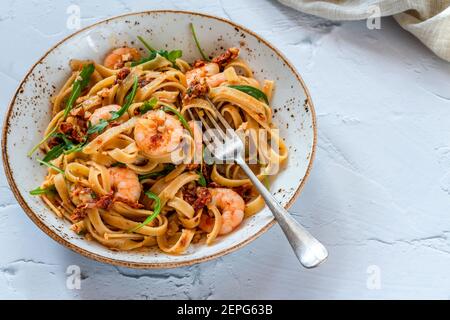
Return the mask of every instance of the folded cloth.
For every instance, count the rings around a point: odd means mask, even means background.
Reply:
[[[450,61],[450,0],[323,0],[319,1],[313,0],[278,0],[282,3],[303,12],[325,18],[331,20],[358,20],[367,19],[378,13],[382,16],[386,16],[393,15],[397,22],[406,30],[410,32],[418,38],[437,55],[445,60]]]

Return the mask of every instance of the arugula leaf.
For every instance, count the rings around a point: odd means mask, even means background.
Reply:
[[[85,138],[85,140],[76,145],[73,145],[66,150],[64,152],[65,155],[67,155],[71,153],[81,151],[87,142],[87,138]]]
[[[112,121],[117,119],[121,117],[128,109],[132,103],[135,97],[138,87],[138,78],[139,77],[135,76],[134,81],[131,92],[127,95],[125,99],[125,103],[118,111],[112,112],[111,111],[112,116],[110,120],[108,121]]]
[[[175,114],[183,125],[189,132],[192,137],[194,136],[192,131],[187,121],[182,115],[179,111],[173,108],[168,106],[165,106],[161,109],[165,112],[171,112]]]
[[[157,51],[151,47],[143,38],[144,37],[138,36],[137,37],[140,42],[141,40],[141,42],[150,52]]]
[[[74,104],[76,100],[84,89],[88,84],[91,76],[95,69],[94,64],[88,64],[84,65],[80,74],[81,79],[77,80],[73,83],[71,95],[67,101],[63,116],[64,119],[66,119]],[[33,147],[27,155],[30,157],[39,147],[42,144],[46,141],[57,131],[57,127],[55,127],[37,144]]]
[[[176,167],[172,164],[169,164],[165,166],[163,170],[157,172],[153,172],[139,176],[139,181],[150,178],[155,178],[159,177],[164,176],[171,172]]]
[[[61,133],[57,133],[52,135],[53,137],[57,137],[63,140],[63,142],[55,146],[51,149],[47,153],[42,160],[45,162],[48,162],[57,158],[62,154],[64,153],[65,155],[69,154],[73,152],[80,151],[87,141],[87,139],[86,139],[78,144],[74,144],[71,140],[69,140],[65,134]]]
[[[102,132],[107,126],[110,122],[119,118],[126,112],[132,103],[135,97],[137,91],[138,85],[138,78],[139,77],[135,76],[133,86],[131,92],[126,96],[125,100],[125,104],[117,111],[111,112],[111,116],[112,115],[110,120],[101,119],[96,125],[90,126],[89,127],[86,134],[90,135]]]
[[[73,148],[74,144],[71,140],[69,140],[65,134],[59,133],[54,136],[60,137],[64,142],[66,150],[67,149]]]
[[[47,141],[56,131],[57,129],[57,127],[54,127],[47,135],[32,148],[27,155],[27,156],[31,157],[32,154],[38,149],[40,145]]]
[[[195,29],[193,23],[190,23],[190,27],[192,34],[193,38],[198,49],[202,57],[205,61],[210,61],[209,57],[205,54],[201,47],[197,37],[196,34]]]
[[[152,51],[149,56],[141,59],[142,60],[136,61],[131,63],[131,67],[133,67],[147,62],[152,60],[156,58],[157,53],[156,51]]]
[[[174,65],[175,65],[176,61],[176,59],[180,58],[182,55],[182,50],[173,50],[169,52],[165,55],[161,55],[163,56],[168,60]]]
[[[134,232],[138,230],[148,224],[152,221],[160,214],[161,210],[161,200],[157,195],[150,191],[145,192],[145,194],[148,198],[152,199],[155,203],[153,211],[153,214],[148,217],[141,223],[129,230],[127,231],[130,232]]]
[[[97,124],[92,126],[92,125],[89,126],[87,132],[88,135],[92,135],[93,134],[102,132],[106,127],[109,123],[107,120],[101,119],[100,120]]]
[[[256,88],[251,86],[245,85],[229,85],[230,88],[233,88],[243,92],[259,100],[263,100],[266,104],[269,104],[268,98],[267,97],[263,92]]]
[[[39,187],[35,189],[30,191],[30,195],[39,195],[53,193],[57,190],[56,189],[54,185],[52,185],[46,188],[43,188]]]
[[[39,163],[48,167],[55,170],[56,171],[62,174],[64,174],[64,170],[63,170],[56,166],[50,163],[40,159],[37,159],[37,160]]]
[[[63,116],[64,119],[66,119],[74,104],[76,100],[84,89],[88,84],[91,76],[95,69],[94,64],[90,64],[84,65],[79,75],[80,79],[74,81],[71,94],[68,100],[67,101]]]
[[[149,56],[131,64],[132,67],[142,64],[149,61],[153,60],[156,56],[158,54],[163,57],[170,61],[175,68],[176,66],[176,59],[181,57],[182,55],[182,50],[173,50],[169,52],[170,51],[164,50],[157,50],[153,48],[140,36],[137,36],[138,40],[142,42],[143,45],[147,48],[150,53],[150,55]]]
[[[48,162],[59,157],[64,151],[65,146],[62,142],[62,144],[57,145],[50,149],[48,153],[44,156],[43,161]]]
[[[158,101],[158,99],[154,97],[153,97],[149,100],[144,102],[140,109],[140,114],[144,114],[150,110],[153,110],[156,105]]]
[[[199,176],[198,182],[200,186],[205,187],[206,187],[207,184],[206,179],[203,174],[202,172],[198,171],[196,172]]]

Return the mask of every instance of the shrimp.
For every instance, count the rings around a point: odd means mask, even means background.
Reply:
[[[106,121],[110,120],[112,116],[111,112],[113,112],[117,111],[121,108],[119,105],[111,104],[113,105],[109,105],[96,109],[89,118],[91,125],[95,125],[99,123],[101,119],[102,120],[106,120]],[[119,118],[120,120],[123,116]]]
[[[186,80],[188,84],[188,86],[196,79],[198,79],[212,76],[219,73],[220,71],[219,65],[216,63],[207,63],[203,65],[186,72]]]
[[[146,154],[150,156],[157,156],[166,154],[172,152],[180,145],[184,131],[181,122],[176,117],[161,110],[152,110],[143,115],[140,119],[137,120],[134,131],[134,138],[139,149]]]
[[[226,52],[213,59],[212,62],[208,63],[201,61],[194,64],[194,68],[186,73],[186,79],[188,86],[198,80],[202,78],[206,78],[207,84],[211,87],[216,87],[227,80],[224,73],[219,70],[231,61],[237,58],[239,54],[239,48],[229,48]]]
[[[114,196],[118,199],[122,199],[129,203],[137,203],[140,197],[142,190],[142,188],[137,175],[135,172],[127,168],[113,167],[109,169],[111,184],[115,190]]]
[[[217,206],[222,212],[222,225],[219,234],[222,235],[230,233],[234,229],[243,221],[244,215],[245,203],[241,196],[233,190],[224,188],[211,188],[209,190],[212,196],[211,204]],[[202,215],[199,227],[204,231],[208,233],[212,231],[214,224],[214,218],[207,215]]]
[[[108,68],[116,69],[120,69],[124,66],[125,62],[132,61],[136,61],[140,59],[140,54],[138,50],[134,48],[126,47],[120,47],[122,48],[117,48],[110,52],[106,57],[104,61],[104,66]]]
[[[204,96],[208,94],[210,87],[217,87],[227,79],[223,73],[219,73],[219,65],[215,63],[207,63],[195,68],[191,70],[186,73],[186,79],[188,86],[186,93],[183,98],[184,100],[189,101],[194,98]],[[201,65],[204,62],[200,62]]]

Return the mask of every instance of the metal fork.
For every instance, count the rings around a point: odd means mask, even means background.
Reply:
[[[209,101],[217,116],[216,119],[206,111],[199,112],[195,107],[196,118],[189,108],[188,113],[193,120],[200,120],[206,130],[203,134],[206,146],[213,157],[215,162],[220,162],[232,160],[241,167],[256,188],[264,199],[287,238],[301,264],[307,268],[312,268],[317,266],[327,258],[328,253],[325,247],[291,216],[288,211],[281,206],[263,184],[257,177],[246,163],[242,155],[244,148],[244,144],[236,132],[231,127],[226,120],[215,107],[211,101]],[[216,120],[217,118],[221,124],[220,126]]]

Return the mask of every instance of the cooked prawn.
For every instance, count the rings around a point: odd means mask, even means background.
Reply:
[[[137,175],[135,172],[127,168],[112,167],[109,170],[111,180],[111,184],[115,192],[114,194],[115,198],[119,199],[123,199],[128,201],[132,203],[136,203],[139,199],[141,194],[142,188]]]
[[[140,54],[138,50],[134,48],[126,47],[120,47],[122,48],[117,48],[110,52],[106,57],[103,63],[105,67],[113,69],[119,69],[123,67],[125,63],[125,62],[132,61],[136,61],[140,59]]]
[[[117,111],[121,108],[119,105],[114,104],[110,105],[109,105],[96,109],[89,118],[91,125],[95,125],[99,123],[101,119],[102,120],[106,120],[106,121],[110,120],[112,116],[111,112]],[[118,119],[118,120],[124,117],[123,115],[122,117]]]
[[[195,98],[207,95],[211,87],[217,87],[226,80],[224,73],[219,73],[219,65],[215,63],[208,63],[202,65],[191,70],[186,73],[186,78],[188,86],[186,93],[183,98],[184,100],[188,101]]]
[[[208,63],[203,66],[191,70],[186,73],[186,78],[188,86],[193,91],[203,89],[204,86],[198,87],[203,83],[207,84],[210,88],[216,87],[226,81],[226,77],[223,71],[219,73],[219,65],[215,63]],[[205,91],[204,89],[199,91]]]
[[[146,154],[150,156],[157,156],[169,153],[177,149],[181,142],[183,134],[183,127],[180,121],[176,117],[161,110],[153,110],[148,112],[137,121],[134,130],[134,138],[139,149]]]
[[[209,190],[212,196],[211,204],[216,206],[221,211],[222,217],[222,225],[219,234],[222,235],[230,233],[234,229],[243,221],[244,216],[245,202],[241,196],[233,190],[224,188],[211,188]],[[203,214],[199,226],[204,232],[211,232],[214,226],[214,218]]]
[[[189,86],[194,80],[198,79],[212,76],[218,74],[220,71],[219,65],[216,63],[207,63],[203,65],[186,72],[186,80]]]
[[[229,48],[226,52],[213,59],[212,62],[206,63],[200,60],[200,66],[196,67],[194,64],[194,68],[186,73],[186,80],[189,88],[193,83],[200,81],[198,80],[205,77],[207,84],[211,87],[216,87],[226,81],[225,73],[219,71],[221,68],[232,60],[236,59],[239,54],[239,48]]]

